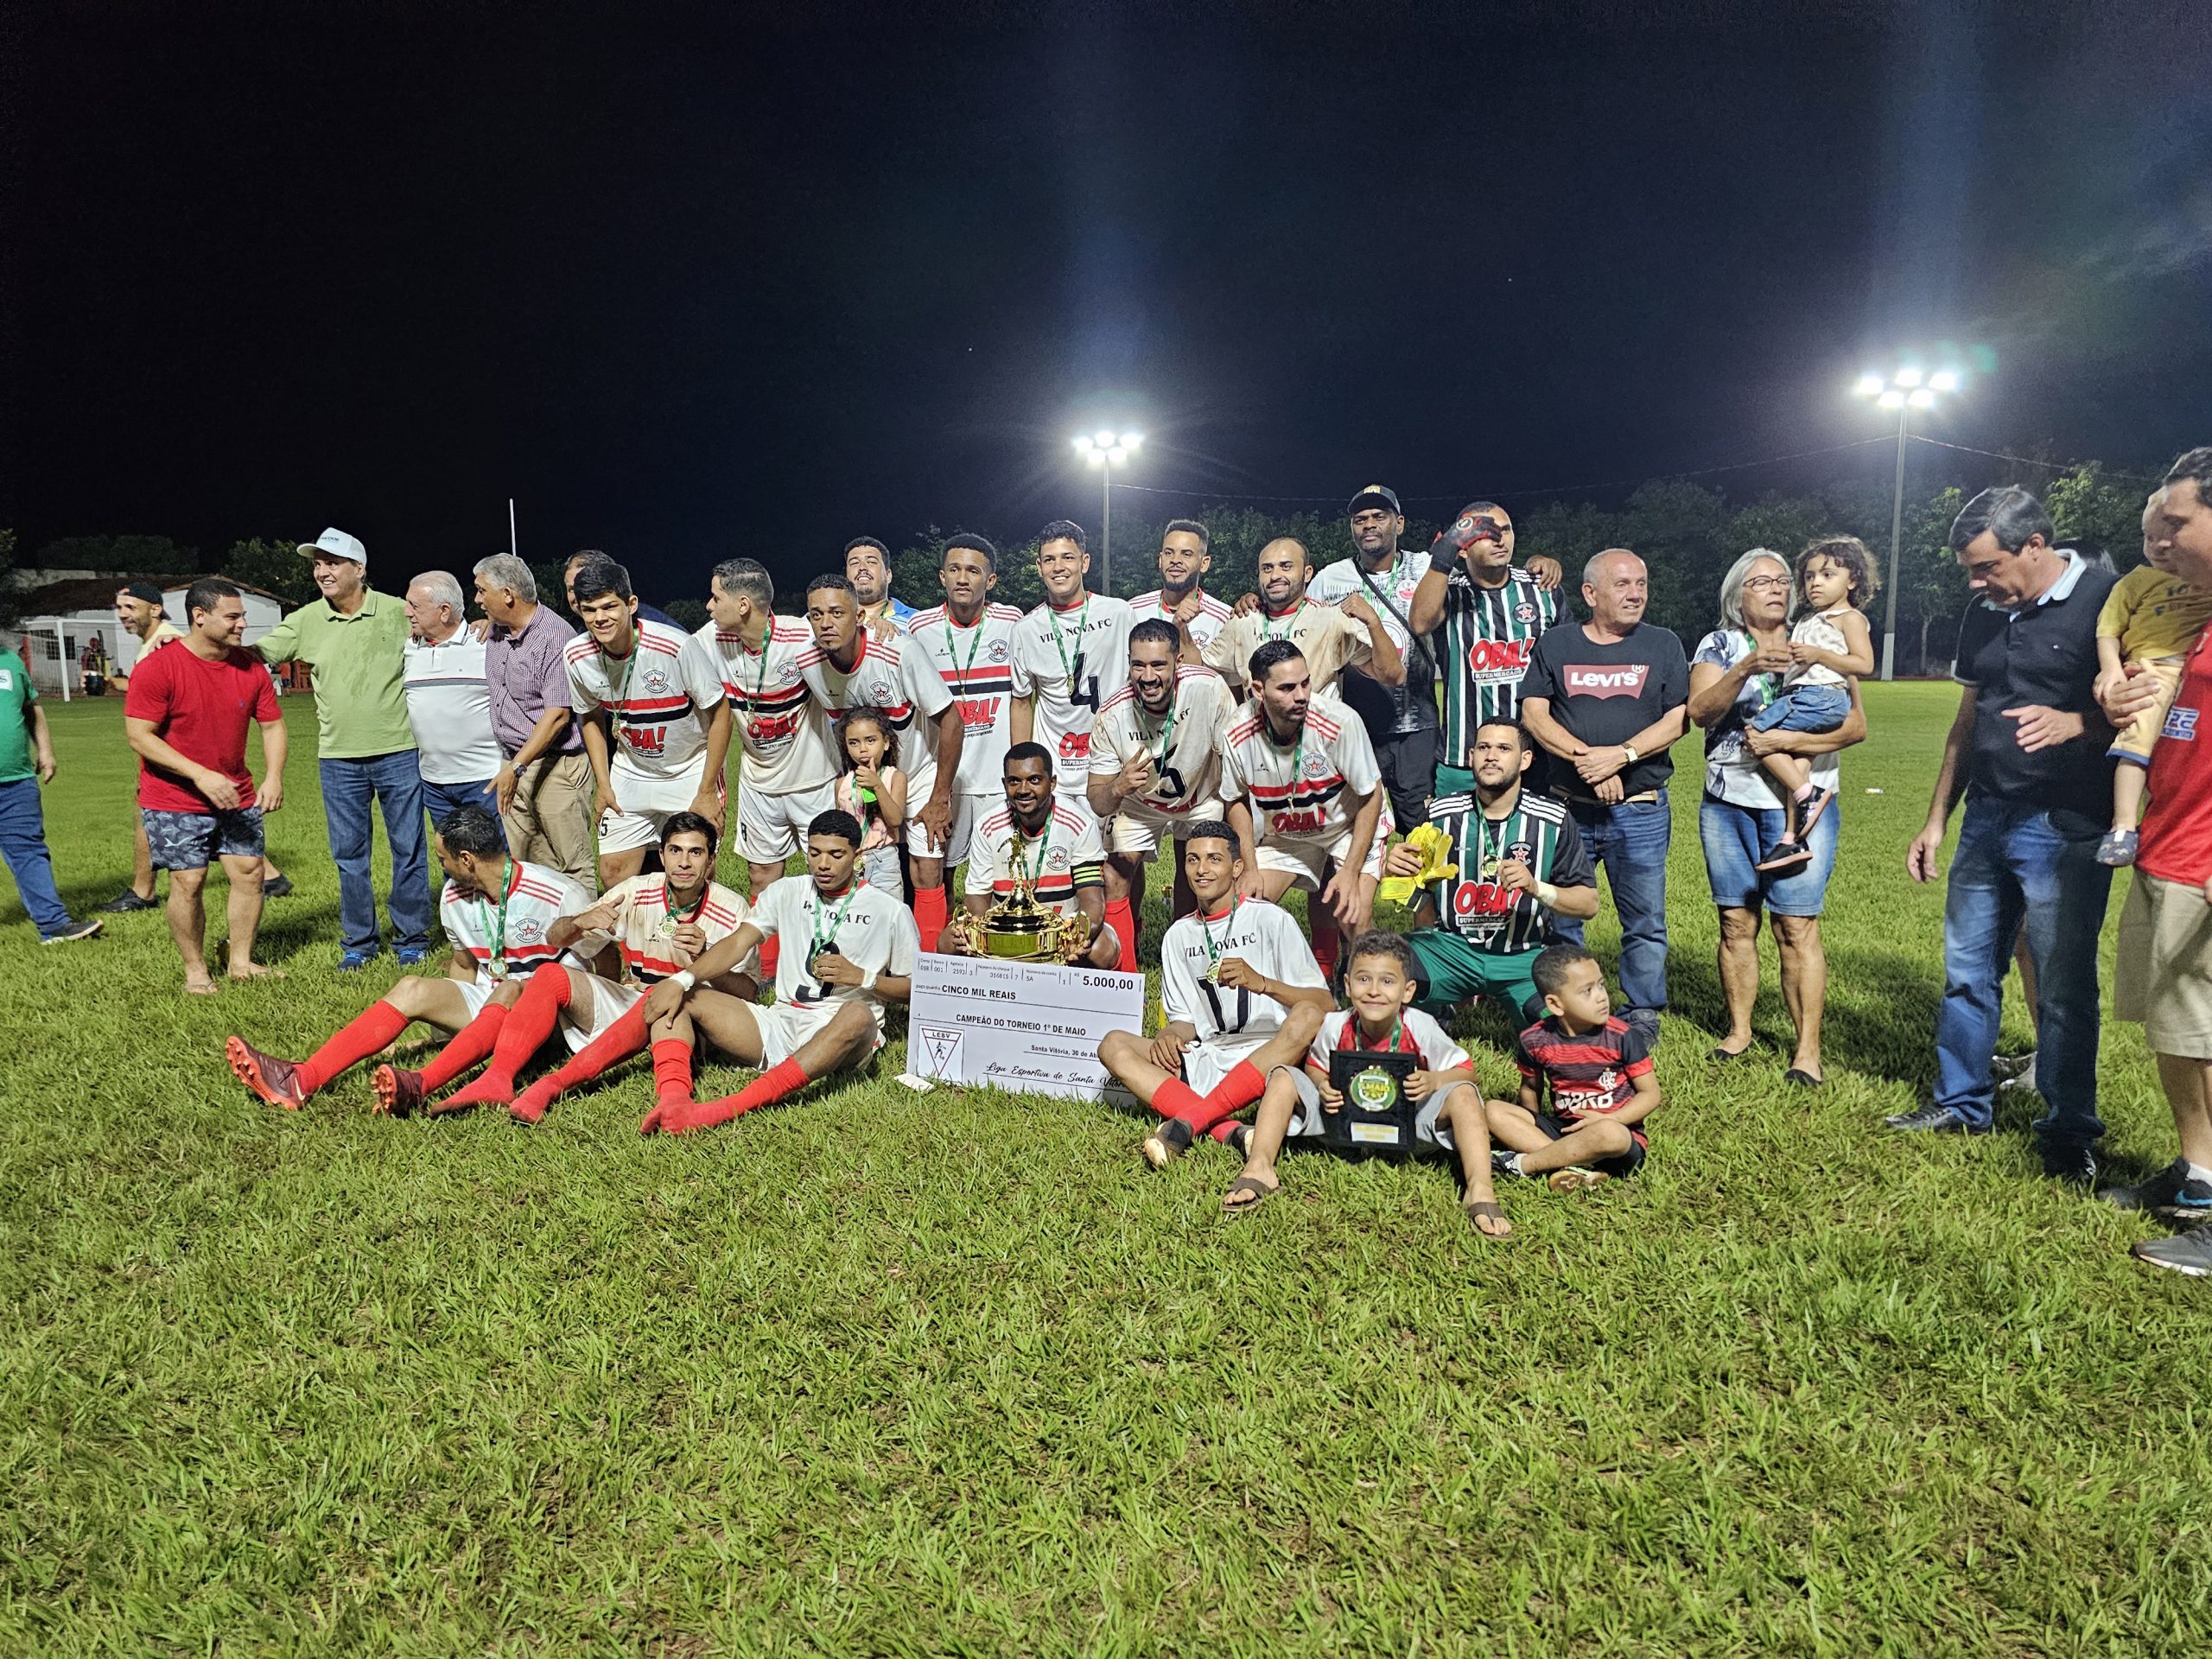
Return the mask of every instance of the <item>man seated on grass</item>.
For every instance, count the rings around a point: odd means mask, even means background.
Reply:
[[[1222,1199],[1224,1211],[1237,1213],[1255,1208],[1281,1188],[1275,1162],[1287,1135],[1323,1135],[1326,1117],[1344,1110],[1344,1097],[1331,1082],[1330,1055],[1343,1051],[1405,1053],[1416,1057],[1421,1066],[1406,1079],[1405,1094],[1420,1106],[1414,1126],[1415,1144],[1457,1153],[1465,1186],[1463,1209],[1478,1231],[1487,1237],[1504,1238],[1512,1230],[1496,1198],[1484,1100],[1468,1054],[1433,1018],[1411,1007],[1419,990],[1414,952],[1402,938],[1380,930],[1363,933],[1350,948],[1344,982],[1350,1009],[1326,1014],[1301,1067],[1288,1063],[1271,1071],[1253,1126],[1241,1136],[1247,1163]]]
[[[1142,1143],[1142,1156],[1155,1167],[1163,1167],[1190,1146],[1194,1135],[1211,1131],[1227,1140],[1235,1112],[1261,1097],[1270,1069],[1299,1062],[1334,1003],[1296,919],[1267,899],[1239,898],[1236,887],[1245,871],[1234,832],[1225,822],[1211,818],[1191,825],[1183,841],[1184,868],[1197,907],[1172,924],[1162,938],[1162,1004],[1166,1023],[1152,1040],[1131,1032],[1110,1032],[1099,1045],[1099,1060],[1113,1076],[1166,1121]]]
[[[679,1133],[711,1127],[790,1095],[811,1080],[865,1064],[883,1044],[884,1004],[906,1001],[920,941],[912,913],[891,894],[855,880],[863,830],[852,814],[830,810],[810,821],[805,849],[809,880],[782,880],[768,888],[750,918],[692,963],[654,987],[641,1008],[655,1035],[657,1105],[640,1124],[640,1133]],[[688,1055],[697,1036],[761,1074],[737,1094],[702,1103],[692,1100]],[[779,941],[775,1001],[765,1007],[711,988],[715,980],[754,953],[765,938]],[[671,1059],[681,1044],[686,1069],[679,1078],[658,1064],[664,1045]]]
[[[963,902],[967,913],[980,921],[994,902],[1012,899],[1019,880],[1026,881],[1040,907],[1071,919],[1087,942],[1076,964],[1105,969],[1122,965],[1121,938],[1103,925],[1103,852],[1097,820],[1058,796],[1052,753],[1041,744],[1030,741],[1011,746],[1001,765],[1005,804],[982,817],[971,843]],[[970,955],[949,923],[936,948],[943,951]]]
[[[1490,1135],[1504,1150],[1495,1160],[1500,1173],[1534,1179],[1548,1175],[1554,1191],[1572,1192],[1633,1174],[1644,1162],[1647,1139],[1640,1126],[1662,1103],[1647,1027],[1611,1016],[1607,988],[1598,961],[1579,945],[1560,944],[1548,947],[1537,958],[1532,972],[1548,1013],[1521,1033],[1516,1052],[1522,1079],[1518,1103],[1489,1101],[1486,1107]]]
[[[380,1066],[375,1078],[378,1112],[404,1111],[493,1053],[530,974],[562,953],[550,938],[556,921],[590,908],[592,894],[563,874],[509,857],[499,825],[486,810],[471,805],[454,809],[436,826],[436,855],[448,878],[441,898],[441,923],[454,950],[443,974],[408,976],[304,1061],[293,1062],[258,1051],[235,1035],[226,1040],[226,1058],[234,1073],[253,1094],[270,1103],[295,1110],[346,1070],[389,1046],[416,1020],[457,1034],[407,1086],[397,1084],[396,1067]],[[613,953],[601,938],[571,948],[578,953],[605,951],[605,965],[613,971]]]
[[[521,1122],[536,1123],[558,1096],[646,1048],[650,1035],[641,1005],[645,994],[662,980],[688,967],[709,948],[726,938],[751,917],[747,899],[711,879],[719,837],[713,823],[696,813],[679,810],[664,824],[659,841],[662,873],[634,876],[606,893],[586,912],[557,919],[548,935],[552,945],[563,949],[586,935],[612,938],[620,955],[625,981],[611,986],[599,976],[555,966],[540,970],[539,977],[567,973],[569,1001],[560,1013],[572,1026],[599,1027],[598,1033],[556,1071],[541,1077],[512,1100],[509,1113]],[[758,993],[758,957],[748,957],[712,982],[715,988],[747,1001]],[[654,1073],[682,1077],[688,1091],[691,1049],[685,1044],[673,1055],[655,1044]],[[557,988],[550,982],[542,991],[533,979],[531,996],[550,997]],[[605,1005],[621,1008],[611,1021],[596,1018]]]

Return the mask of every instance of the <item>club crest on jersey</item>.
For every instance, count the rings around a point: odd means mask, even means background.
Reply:
[[[798,681],[802,676],[802,671],[795,661],[786,660],[778,670],[775,677],[779,684],[787,686]]]
[[[1064,848],[1052,848],[1046,855],[1046,867],[1056,870],[1068,868],[1070,862],[1070,851]]]
[[[1516,606],[1514,613],[1516,620],[1524,622],[1535,621],[1537,613],[1535,607],[1527,602],[1522,602]]]
[[[1326,776],[1331,769],[1331,762],[1325,753],[1315,753],[1306,757],[1303,765],[1303,774],[1309,779],[1318,779]]]
[[[2170,709],[2161,733],[2162,738],[2171,741],[2193,742],[2200,712],[2196,708],[2175,705]]]
[[[667,673],[658,667],[647,668],[644,677],[644,683],[648,690],[658,694],[665,695],[672,689],[672,683]]]
[[[887,683],[875,682],[870,683],[867,689],[870,700],[879,706],[889,703],[893,696],[893,688]]]
[[[1510,842],[1505,850],[1507,859],[1526,863],[1530,861],[1534,853],[1533,844],[1524,839]]]
[[[985,654],[988,661],[995,663],[1003,663],[1007,660],[1009,652],[1007,642],[1003,640],[992,640],[988,646]]]
[[[535,918],[524,917],[516,919],[513,931],[516,942],[519,944],[537,944],[542,942],[546,931],[545,924]]]
[[[1602,1090],[1611,1091],[1618,1086],[1619,1080],[1618,1073],[1610,1068],[1601,1072],[1598,1079],[1598,1085]]]

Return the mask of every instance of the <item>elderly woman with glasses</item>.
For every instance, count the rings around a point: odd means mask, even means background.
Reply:
[[[1792,582],[1789,565],[1777,552],[1755,548],[1738,559],[1720,585],[1720,626],[1703,638],[1691,658],[1688,715],[1706,734],[1706,775],[1700,818],[1701,842],[1719,922],[1719,969],[1730,1027],[1709,1057],[1717,1061],[1740,1060],[1754,1046],[1751,1019],[1759,986],[1758,936],[1763,912],[1774,918],[1783,1000],[1795,1028],[1795,1047],[1786,1078],[1799,1086],[1820,1087],[1825,1080],[1820,1046],[1827,969],[1818,923],[1836,852],[1840,809],[1832,805],[1815,820],[1808,838],[1811,859],[1783,869],[1759,870],[1789,832],[1787,805],[1761,762],[1765,755],[1783,751],[1808,760],[1815,787],[1835,791],[1840,772],[1837,752],[1864,740],[1866,722],[1854,681],[1850,714],[1839,728],[1821,733],[1751,730],[1750,722],[1777,696],[1791,665],[1789,613]]]

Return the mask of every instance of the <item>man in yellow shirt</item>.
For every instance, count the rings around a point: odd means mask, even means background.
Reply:
[[[2212,592],[2199,590],[2176,575],[2171,548],[2157,531],[2164,490],[2149,497],[2143,517],[2145,563],[2114,585],[2100,613],[2097,629],[2100,698],[2137,670],[2156,680],[2162,695],[2137,713],[2107,752],[2115,760],[2113,821],[2097,851],[2098,862],[2113,868],[2133,866],[2138,848],[2138,830],[2152,750],[2177,686],[2185,658],[2212,614]]]

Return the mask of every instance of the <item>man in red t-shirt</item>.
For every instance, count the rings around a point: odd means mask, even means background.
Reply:
[[[2120,923],[2114,994],[2115,1016],[2143,1023],[2177,1126],[2180,1154],[2164,1171],[2136,1186],[2107,1190],[2106,1199],[2123,1208],[2149,1211],[2194,1230],[2134,1246],[2138,1259],[2194,1277],[2212,1277],[2212,629],[2194,644],[2152,753],[2148,780],[2150,804],[2143,820],[2133,881]],[[2164,543],[2177,574],[2198,590],[2212,590],[2212,446],[2185,452],[2173,465],[2146,520],[2146,537]],[[2133,677],[2113,690],[2107,712],[2127,712],[2129,703],[2154,701],[2158,691],[2133,700],[2130,690],[2151,685],[2152,675],[2131,670]]]
[[[240,590],[231,582],[207,577],[194,583],[185,596],[189,629],[174,647],[151,653],[131,676],[124,704],[125,734],[142,762],[138,799],[154,866],[172,872],[167,917],[184,963],[187,992],[207,995],[218,989],[205,962],[202,892],[210,855],[219,856],[229,880],[229,976],[237,980],[268,974],[251,956],[262,907],[263,815],[280,808],[288,738],[272,683],[259,658],[242,649],[246,614]],[[248,726],[261,726],[265,766],[258,797],[245,757]]]

